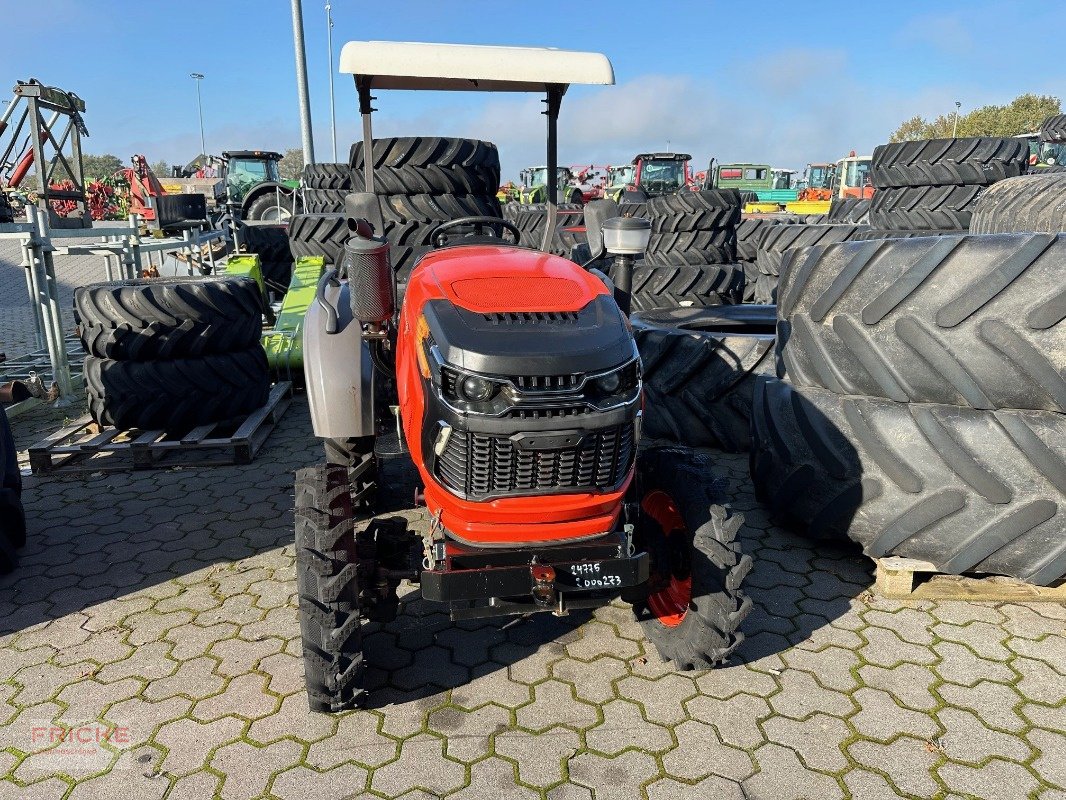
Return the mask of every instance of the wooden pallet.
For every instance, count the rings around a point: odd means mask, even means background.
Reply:
[[[876,559],[876,593],[889,599],[913,599],[1003,602],[1051,602],[1066,603],[1066,581],[1053,586],[1035,586],[1016,579],[999,576],[978,577],[943,574],[930,562],[898,557]]]
[[[199,426],[180,435],[168,434],[161,430],[147,431],[120,431],[110,427],[102,428],[87,415],[28,449],[31,471],[35,474],[77,474],[163,468],[178,466],[209,466],[251,463],[291,403],[293,386],[287,381],[273,385],[266,405],[236,421]]]

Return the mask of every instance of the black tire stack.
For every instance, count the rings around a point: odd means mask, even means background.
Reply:
[[[543,242],[544,231],[548,218],[547,203],[524,204],[513,202],[503,205],[502,216],[516,225],[521,233],[519,245],[539,250]],[[587,242],[586,234],[567,230],[567,228],[584,225],[583,205],[571,203],[558,203],[555,227],[548,252],[570,259],[574,246]]]
[[[686,191],[652,198],[646,202],[646,216],[653,225],[650,240],[643,262],[636,265],[633,271],[633,310],[643,310],[689,306],[711,306],[742,303],[744,290],[744,270],[737,262],[736,229],[741,213],[740,194],[734,190],[706,190],[697,192]]]
[[[1010,178],[997,183],[985,191],[975,207],[970,224],[970,232],[980,234],[1019,232],[1032,232],[1055,233],[1066,231],[1066,173],[1035,172],[1021,177]]]
[[[405,281],[418,259],[431,249],[430,233],[440,224],[464,216],[500,216],[500,207],[495,195],[499,186],[499,155],[494,144],[478,140],[438,137],[391,137],[374,140],[372,148],[376,195],[380,196],[385,235],[391,244],[392,263],[401,281]],[[321,165],[314,208],[330,209],[293,218],[288,229],[293,256],[322,255],[328,264],[340,264],[348,232],[343,210],[344,194],[366,190],[366,166],[363,142],[352,144],[347,170],[341,165]]]
[[[305,164],[301,182],[303,193],[303,207],[306,213],[314,214],[327,213],[342,213],[344,209],[344,201],[347,194],[353,191],[352,172],[348,164],[334,163]]]
[[[984,189],[997,181],[1025,174],[1028,160],[1028,144],[1022,139],[986,137],[908,141],[881,145],[874,149],[871,167],[871,177],[875,190],[870,209],[870,223],[873,229],[883,233],[882,239],[965,233],[978,198]]]
[[[249,278],[215,278],[211,277],[119,281],[79,287],[75,292],[74,307],[80,340],[86,353],[84,372],[90,412],[99,424],[124,430],[137,429],[184,433],[196,426],[227,421],[251,412],[267,403],[270,385],[265,354],[261,342],[263,302],[257,283]]]
[[[778,216],[744,217],[737,226],[737,258],[744,272],[745,282],[743,303],[755,303],[756,288],[760,274],[757,267],[758,251],[763,237],[768,229],[775,225],[796,224],[800,222],[798,217],[787,215],[776,215]]]
[[[26,540],[26,525],[25,514],[21,498],[22,490],[22,482],[17,460],[17,453],[10,426],[4,409],[0,406],[0,575],[10,572],[16,565],[16,551],[24,545]]]
[[[733,305],[708,308],[687,308],[634,314],[632,319],[635,338],[642,361],[645,405],[643,435],[651,439],[674,442],[690,447],[709,447],[731,452],[744,452],[750,449],[750,419],[756,375],[774,375],[774,309]]]
[[[1066,318],[1060,295],[1066,268],[1066,235],[1022,233],[928,237],[834,244],[809,249],[783,274],[778,311],[778,373],[787,379],[760,378],[755,388],[751,471],[758,498],[811,537],[846,536],[859,543],[870,557],[899,556],[931,562],[943,573],[998,573],[1044,585],[1066,575]]]

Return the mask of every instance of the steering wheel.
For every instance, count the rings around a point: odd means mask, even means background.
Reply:
[[[502,234],[504,230],[512,235],[515,247],[519,244],[521,236],[520,230],[511,222],[502,218],[485,216],[469,216],[448,221],[434,228],[430,236],[433,247],[443,247],[449,244],[446,232],[456,227],[470,225],[474,227],[473,234],[467,233],[459,238],[492,239],[503,239]],[[497,233],[491,236],[485,233],[485,227],[496,229]],[[481,244],[484,241],[470,242]]]

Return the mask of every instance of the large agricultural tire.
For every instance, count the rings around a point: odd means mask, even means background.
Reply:
[[[651,233],[645,257],[649,264],[668,265],[731,264],[736,261],[736,237],[735,228],[719,228],[706,231],[686,231],[667,233]]]
[[[119,361],[86,356],[84,372],[90,413],[97,423],[123,430],[162,430],[174,433],[185,433],[197,426],[231,420],[256,410],[267,403],[270,385],[267,360],[262,345],[257,345],[242,351],[194,358],[145,362]]]
[[[1066,142],[1066,114],[1058,114],[1048,118],[1042,123],[1040,131],[1041,135],[1041,141],[1048,142]]]
[[[768,228],[782,224],[796,224],[796,219],[789,217],[780,218],[770,217],[744,217],[736,227],[737,245],[737,259],[746,262],[753,262],[757,260],[758,250],[763,236]]]
[[[239,235],[242,248],[246,253],[255,253],[259,255],[261,268],[264,279],[270,282],[273,289],[284,291],[289,285],[294,258],[289,243],[288,227],[284,225],[268,224],[246,224],[241,227]]]
[[[772,226],[764,232],[758,251],[757,263],[762,274],[774,276],[780,275],[781,262],[786,251],[792,249],[849,240],[863,230],[866,226],[820,224],[810,225],[804,224]]]
[[[940,186],[955,185],[984,186],[1026,173],[1029,153],[1028,143],[1022,139],[986,137],[917,140],[880,145],[874,149],[870,173],[873,184],[878,190],[891,188]]]
[[[317,163],[305,165],[302,175],[302,187],[306,190],[318,190],[341,191],[349,192],[354,191],[351,170],[347,164],[331,163]]]
[[[1066,575],[1066,417],[1056,413],[1011,410],[983,411],[940,405],[904,403],[798,387],[782,380],[759,378],[755,389],[751,474],[757,497],[807,536],[818,538],[845,535],[862,545],[869,557],[899,556],[932,562],[941,573],[973,572],[1006,575],[1044,586]]]
[[[652,232],[657,234],[699,231],[704,232],[719,229],[732,230],[740,220],[742,206],[739,193],[735,190],[706,190],[697,192],[688,191],[654,197],[647,202],[647,213],[652,225]]]
[[[759,305],[721,305],[710,307],[686,307],[671,309],[658,309],[630,314],[634,327],[670,328],[726,334],[763,334],[773,337],[776,333],[776,310],[773,306]]]
[[[271,224],[286,224],[299,210],[299,200],[293,190],[279,192],[271,191],[262,193],[249,204],[244,213],[244,220],[251,222],[257,222]]]
[[[339,266],[343,260],[344,245],[349,237],[349,232],[345,215],[341,213],[324,214],[300,214],[291,220],[288,228],[289,248],[294,259],[307,256],[323,256],[326,263]]]
[[[74,296],[74,308],[80,340],[87,353],[102,358],[141,361],[196,357],[245,349],[258,343],[262,332],[264,304],[258,283],[247,277],[191,277],[187,278],[145,279],[102,283],[76,288]]]
[[[334,712],[360,707],[365,701],[360,578],[354,516],[347,471],[344,467],[327,465],[304,468],[297,471],[295,493],[295,530],[296,574],[305,681],[310,711],[315,712]]]
[[[751,557],[742,553],[736,537],[744,518],[723,508],[720,487],[711,482],[705,457],[679,449],[651,449],[643,452],[638,461],[638,496],[641,505],[637,544],[650,555],[652,564],[647,597],[634,604],[634,612],[643,631],[662,657],[682,670],[704,669],[725,663],[745,638],[739,628],[753,606],[740,587],[752,565]]]
[[[494,144],[482,140],[439,137],[392,137],[373,140],[375,192],[381,194],[437,194],[464,194],[494,196],[500,187],[500,166],[498,150]],[[349,163],[352,168],[353,191],[365,191],[364,145],[361,141],[352,144]]]
[[[871,200],[855,198],[837,198],[832,201],[827,217],[827,222],[837,224],[868,224]]]
[[[519,245],[537,250],[541,247],[548,216],[547,204],[538,203],[534,204],[508,204],[507,217],[520,231]],[[557,207],[556,224],[552,239],[551,252],[569,257],[569,250],[565,250],[565,244],[559,236],[559,231],[564,228],[582,225],[584,219],[582,205],[561,202]]]
[[[988,188],[978,200],[970,224],[970,232],[980,234],[1016,232],[1032,232],[1055,233],[1066,232],[1066,173],[1052,173],[1044,175],[1038,173],[1003,181]]]
[[[323,439],[327,467],[340,466],[347,470],[351,492],[350,502],[354,509],[367,509],[373,507],[377,493],[377,462],[375,454],[373,435],[340,439]]]
[[[773,374],[773,335],[757,335],[733,332],[713,332],[700,328],[697,318],[687,321],[694,329],[659,327],[634,324],[634,335],[643,366],[643,383],[645,395],[643,435],[652,439],[667,440],[691,447],[713,447],[728,452],[746,452],[750,447],[750,420],[755,374]]]
[[[841,394],[870,395],[905,402],[941,403],[982,409],[1015,408],[1066,412],[1066,379],[1063,374],[1066,345],[1066,308],[1063,304],[1062,277],[1066,272],[1066,237],[1046,234],[1004,234],[993,236],[940,237],[845,243],[801,252],[783,278],[779,296],[778,354],[785,371],[796,385],[822,387]]]
[[[741,303],[743,298],[743,270],[737,265],[661,266],[637,264],[632,271],[632,311],[640,311],[687,306],[713,306]]]
[[[750,294],[750,302],[754,304],[768,304],[773,305],[778,302],[778,294],[779,280],[778,276],[762,274],[758,274],[752,287]]]
[[[432,233],[440,225],[451,220],[469,216],[501,217],[500,203],[493,197],[481,197],[473,195],[430,195],[422,194],[381,196],[380,203],[385,228],[384,234],[391,245],[415,247],[432,245]]]
[[[944,230],[885,230],[874,228],[869,228],[856,233],[850,241],[865,241],[887,239],[897,239],[920,238],[964,235],[970,232],[966,229]]]
[[[968,229],[974,207],[980,194],[986,187],[969,185],[960,186],[944,185],[887,189],[880,189],[874,194],[870,212],[870,225],[876,228],[892,230],[945,230]]]
[[[623,217],[642,218],[649,219],[649,214],[647,202],[626,202],[623,195],[623,201],[619,202],[619,215]]]
[[[352,191],[348,189],[305,189],[303,193],[304,203],[304,209],[306,213],[344,213],[345,198]]]
[[[14,213],[6,194],[0,191],[0,224],[13,222],[14,217]]]

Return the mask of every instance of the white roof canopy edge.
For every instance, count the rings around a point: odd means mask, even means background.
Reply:
[[[353,74],[359,82],[366,81],[371,89],[440,90],[449,91],[504,91],[519,92],[544,91],[551,86],[565,87],[570,84],[614,85],[614,71],[609,59],[604,54],[535,47],[491,46],[408,42],[350,41],[342,47],[339,64],[340,72]]]

